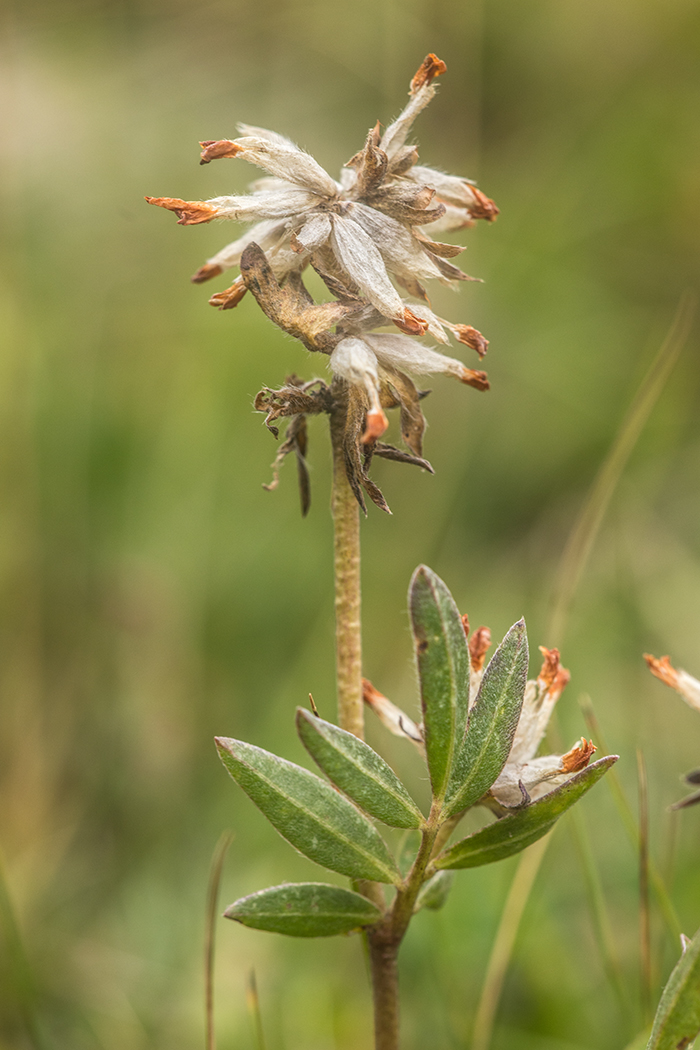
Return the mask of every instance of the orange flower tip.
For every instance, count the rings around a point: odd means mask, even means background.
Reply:
[[[225,310],[235,308],[240,302],[246,293],[247,289],[243,282],[237,279],[230,287],[212,296],[209,301],[209,305]]]
[[[206,164],[216,159],[227,158],[232,158],[243,152],[244,147],[241,147],[231,140],[223,139],[225,140],[208,140],[199,143],[202,148],[200,164]]]
[[[481,359],[486,355],[489,343],[479,331],[471,326],[467,325],[455,325],[454,331],[458,341],[468,346],[476,351]]]
[[[462,614],[461,617],[462,626],[465,634],[465,637],[468,638],[470,629],[469,618],[467,614]]]
[[[481,391],[487,391],[491,388],[487,377],[487,373],[466,368],[464,368],[460,378],[463,383]]]
[[[485,656],[491,644],[491,633],[488,627],[482,626],[474,632],[468,644],[470,655],[471,669],[476,672],[480,671],[483,667]]]
[[[296,254],[300,254],[305,253],[306,249],[302,243],[297,238],[296,234],[292,234],[290,240],[290,245],[292,249]]]
[[[420,336],[424,335],[428,328],[428,322],[423,320],[415,315],[409,308],[404,308],[403,318],[393,318],[394,323],[399,329],[407,334]]]
[[[161,198],[145,197],[148,203],[173,211],[178,215],[178,224],[191,225],[210,222],[216,215],[218,210],[213,206],[200,201],[190,202],[175,198]]]
[[[387,699],[373,686],[370,680],[363,678],[362,683],[363,700],[368,706],[372,707],[374,702]]]
[[[499,214],[499,210],[494,201],[490,199],[477,188],[470,185],[470,189],[475,198],[475,202],[469,205],[468,209],[473,219],[483,219],[490,222],[494,221]]]
[[[567,773],[575,773],[585,768],[588,764],[592,756],[597,749],[593,743],[582,737],[581,739],[569,752],[562,756],[562,772]]]
[[[570,672],[561,666],[559,649],[554,648],[550,650],[540,645],[540,650],[544,659],[537,681],[546,689],[559,695],[570,680]]]
[[[441,60],[433,53],[429,53],[424,60],[412,79],[410,85],[409,93],[414,96],[420,88],[432,82],[432,80],[446,72],[447,68],[445,62]]]
[[[384,411],[371,411],[367,413],[365,430],[362,436],[361,440],[363,444],[369,444],[379,438],[385,432],[388,427],[388,421]]]
[[[191,282],[197,284],[203,283],[221,274],[223,271],[219,265],[205,264],[191,277]]]
[[[678,689],[678,673],[675,668],[671,665],[669,656],[664,656],[660,658],[656,658],[650,654],[644,654],[644,658],[651,672],[664,683],[674,689]]]

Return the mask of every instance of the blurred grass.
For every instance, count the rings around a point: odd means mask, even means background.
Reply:
[[[241,736],[302,761],[290,715],[311,690],[323,716],[334,712],[328,449],[322,421],[311,423],[312,511],[302,523],[290,465],[276,493],[262,491],[276,447],[251,408],[254,392],[290,372],[322,376],[324,366],[270,327],[247,300],[232,314],[213,311],[187,277],[228,238],[229,227],[181,228],[141,202],[146,193],[199,198],[243,188],[254,174],[242,164],[197,166],[197,140],[229,136],[237,120],[274,127],[300,142],[334,173],[360,144],[368,126],[399,111],[410,75],[429,49],[449,64],[438,98],[416,128],[423,162],[474,177],[502,209],[496,226],[469,231],[465,267],[486,282],[433,298],[449,317],[478,326],[491,340],[488,396],[435,380],[426,445],[435,479],[379,462],[374,470],[395,515],[372,514],[364,527],[365,670],[380,688],[408,707],[415,696],[404,595],[412,568],[424,560],[445,578],[471,619],[501,633],[524,612],[533,645],[545,643],[560,555],[592,480],[673,317],[682,290],[698,285],[698,138],[700,8],[689,0],[412,2],[360,0],[352,9],[275,0],[203,3],[30,0],[3,6],[0,50],[0,200],[4,229],[0,260],[0,588],[1,592],[0,829],[10,898],[47,1047],[109,1050],[203,1046],[201,959],[209,856],[224,826],[237,829],[221,899],[318,871],[282,843],[226,779],[210,742],[215,732]],[[667,814],[681,772],[698,764],[698,717],[646,674],[641,651],[666,652],[692,673],[700,674],[699,368],[694,332],[628,464],[572,606],[563,658],[574,679],[559,708],[565,740],[584,731],[575,693],[590,692],[629,797],[635,793],[635,749],[643,750],[648,771],[651,855],[666,870]],[[525,914],[495,1031],[494,1049],[622,1047],[632,1036],[597,949],[580,860],[565,833],[552,842]],[[352,1050],[370,1045],[369,997],[358,939],[299,945],[226,925],[218,931],[217,1001],[220,1049],[255,1046],[246,1009],[246,976],[254,966],[269,1047]],[[510,862],[463,875],[443,913],[418,915],[402,954],[406,1047],[467,1045],[488,954],[514,868]],[[637,862],[606,790],[586,801],[585,817],[630,1000],[638,987]],[[686,931],[699,925],[697,814],[691,809],[678,823],[672,893]],[[0,953],[0,1044],[14,1050],[38,1046],[24,1023],[10,951]],[[370,736],[420,792],[413,756],[370,726]],[[652,906],[652,948],[663,979],[678,954]]]

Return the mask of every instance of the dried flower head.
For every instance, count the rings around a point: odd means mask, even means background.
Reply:
[[[451,261],[464,248],[435,240],[436,233],[461,229],[480,219],[492,222],[499,210],[468,180],[418,165],[418,149],[407,142],[414,120],[436,94],[434,79],[445,71],[445,63],[430,53],[411,80],[408,105],[382,133],[378,124],[369,131],[363,148],[347,162],[337,182],[310,156],[285,137],[262,128],[239,124],[240,138],[202,142],[201,164],[224,158],[243,158],[268,173],[253,184],[251,194],[191,202],[169,197],[148,197],[148,202],[175,212],[181,225],[203,224],[218,218],[253,223],[247,232],[205,262],[191,279],[198,284],[238,265],[240,274],[228,288],[209,299],[220,310],[235,307],[249,290],[268,317],[311,350],[327,354],[334,381],[335,411],[339,400],[348,403],[344,445],[348,478],[364,510],[363,489],[382,509],[388,509],[378,489],[367,479],[370,455],[387,453],[376,444],[388,426],[386,408],[400,408],[402,436],[411,453],[403,460],[425,466],[422,454],[423,415],[419,403],[422,395],[408,375],[445,374],[479,390],[489,389],[486,374],[416,341],[425,334],[444,346],[452,338],[484,356],[488,343],[477,329],[440,318],[431,310],[424,283],[434,278],[447,286],[472,279]],[[301,276],[310,265],[334,297],[332,302],[314,303]],[[277,415],[295,415],[283,389],[276,392]],[[255,406],[266,410],[269,389],[259,395]],[[392,323],[401,334],[374,331]]]

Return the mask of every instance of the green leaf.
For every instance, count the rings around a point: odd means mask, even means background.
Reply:
[[[359,812],[355,806],[319,777],[297,765],[250,744],[227,738],[216,738],[220,756],[228,771],[283,837],[305,855],[325,867],[350,877],[397,884],[401,881],[400,873],[383,840],[371,822]]]
[[[415,643],[420,684],[427,760],[434,797],[440,798],[444,795],[456,748],[463,737],[468,708],[469,678],[469,653],[460,614],[445,584],[428,567],[420,566],[413,575],[409,590],[409,606]]]
[[[296,716],[297,729],[302,742],[312,757],[333,783],[370,815],[393,827],[406,828],[420,828],[424,822],[422,814],[390,767],[372,748],[353,734],[323,720],[302,708],[298,708]]]
[[[685,951],[671,974],[662,994],[661,1000],[655,1017],[647,1050],[682,1050],[691,1044],[700,1031],[700,930],[698,930],[692,940],[686,944]]]
[[[419,892],[414,909],[414,913],[422,909],[439,910],[444,906],[453,883],[454,873],[446,870],[437,872],[433,877],[423,884]]]
[[[524,620],[520,620],[509,630],[487,666],[474,704],[470,713],[465,739],[456,757],[446,796],[445,816],[453,815],[475,804],[489,789],[496,780],[505,766],[519,720],[527,678],[528,662],[528,646]]]
[[[462,840],[442,853],[434,862],[437,869],[463,869],[492,863],[518,853],[547,833],[562,814],[588,791],[617,760],[618,756],[607,756],[590,765],[538,801],[528,805],[518,812],[501,819]]]
[[[319,883],[299,883],[272,887],[239,899],[227,908],[223,915],[248,927],[298,937],[317,937],[341,934],[376,923],[381,917],[381,912],[371,901],[357,893],[335,886]]]

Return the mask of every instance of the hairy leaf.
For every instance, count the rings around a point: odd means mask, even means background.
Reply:
[[[528,646],[524,620],[520,620],[508,632],[487,666],[474,704],[470,713],[465,739],[456,757],[446,796],[445,815],[453,815],[475,804],[488,790],[498,777],[506,763],[520,716],[528,671]]]
[[[371,822],[359,812],[355,806],[319,777],[297,765],[250,744],[227,738],[216,738],[220,756],[228,771],[283,837],[305,855],[325,867],[350,877],[397,884],[401,876],[384,842]]]
[[[698,930],[692,940],[686,943],[684,952],[671,974],[663,992],[655,1018],[647,1050],[681,1050],[690,1046],[700,1031],[700,930]]]
[[[385,761],[368,745],[353,734],[323,720],[302,708],[298,708],[296,716],[297,729],[303,744],[329,779],[365,811],[391,827],[418,828],[423,824],[423,816],[403,785]]]
[[[317,937],[341,934],[376,923],[381,917],[381,912],[371,901],[357,893],[335,886],[319,883],[299,883],[272,887],[239,899],[227,908],[223,915],[248,927],[298,937]]]
[[[437,869],[461,869],[489,864],[518,853],[547,833],[562,814],[588,791],[617,760],[618,756],[607,756],[590,765],[538,801],[530,804],[517,812],[501,819],[462,840],[442,853],[434,862]]]
[[[409,590],[409,605],[416,650],[422,702],[426,754],[434,798],[441,798],[444,794],[456,749],[463,736],[468,708],[469,670],[469,654],[461,618],[450,592],[440,578],[425,566],[420,566],[413,575]]]

